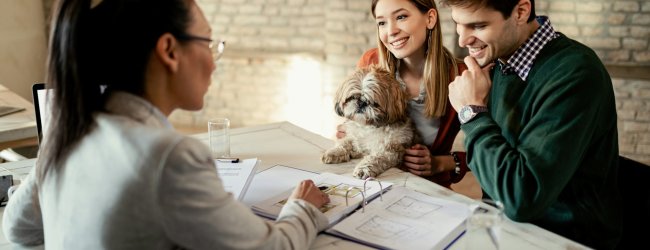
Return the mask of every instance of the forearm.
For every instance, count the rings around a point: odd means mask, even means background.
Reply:
[[[36,191],[36,185],[34,176],[35,170],[33,168],[29,175],[21,184],[11,197],[9,202],[4,211],[2,224],[4,234],[10,242],[25,245],[36,245],[43,244],[44,237],[43,232],[43,224],[39,204],[35,203],[37,198],[34,194]]]

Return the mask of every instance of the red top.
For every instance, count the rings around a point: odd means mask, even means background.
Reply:
[[[440,126],[435,140],[432,145],[428,146],[431,155],[449,155],[454,141],[460,129],[460,123],[457,117],[457,113],[448,101],[448,106],[447,111],[440,119]],[[432,181],[433,181],[442,186],[450,188],[451,184],[459,182],[469,170],[467,166],[465,152],[456,152],[457,156],[461,163],[461,170],[459,175],[454,172],[455,171],[439,173],[427,178]],[[378,51],[376,47],[365,52],[358,62],[357,65],[358,68],[365,67],[372,64],[378,64]],[[468,68],[462,63],[458,63],[458,70],[459,74]],[[453,71],[449,73],[452,77],[449,79],[454,79]]]

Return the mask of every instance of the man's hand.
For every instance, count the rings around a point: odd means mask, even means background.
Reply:
[[[468,69],[454,79],[454,80],[449,86],[449,98],[454,110],[459,111],[463,106],[470,105],[487,106],[487,99],[491,87],[490,70],[495,64],[491,63],[482,68],[481,68],[473,57],[468,56],[464,58],[465,65],[467,65]]]

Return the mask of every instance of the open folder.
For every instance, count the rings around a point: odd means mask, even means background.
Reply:
[[[327,233],[377,248],[400,249],[442,249],[448,246],[461,236],[465,229],[465,222],[469,209],[467,205],[457,202],[430,196],[402,187],[396,187],[391,183],[372,180],[366,181],[347,176],[325,173],[320,174],[284,166],[275,166],[257,174],[243,202],[251,207],[254,212],[261,216],[276,220],[282,207],[299,181],[305,179],[312,179],[314,183],[330,195],[330,202],[321,209],[330,222]]]

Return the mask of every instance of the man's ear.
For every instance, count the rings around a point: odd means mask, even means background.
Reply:
[[[529,17],[531,13],[532,6],[530,0],[520,0],[518,4],[515,7],[513,15],[516,19],[517,23],[527,23]]]
[[[172,72],[176,72],[178,70],[179,60],[179,45],[178,41],[174,36],[169,33],[164,33],[157,41],[155,49],[156,57],[160,59],[162,65],[166,68]]]
[[[437,14],[438,16],[437,10],[432,8],[427,12],[427,29],[431,30],[432,29],[436,26],[437,18]]]

